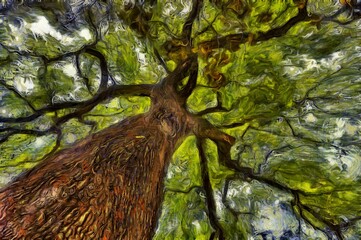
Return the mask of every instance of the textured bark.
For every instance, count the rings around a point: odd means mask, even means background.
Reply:
[[[187,112],[184,103],[194,87],[197,77],[198,65],[194,56],[181,64],[166,78],[161,83],[150,88],[143,86],[132,86],[126,89],[141,93],[145,91],[151,97],[152,107],[148,113],[130,118],[88,137],[71,147],[46,158],[36,167],[24,173],[0,191],[0,240],[21,239],[100,239],[104,240],[117,239],[132,239],[136,240],[151,239],[157,222],[159,209],[163,196],[163,180],[171,157],[180,138],[192,133],[200,137],[207,137],[217,141],[223,141],[233,144],[234,138],[218,130],[205,120]],[[178,83],[189,74],[188,82],[183,90],[177,91]],[[84,113],[81,109],[73,113],[75,117]],[[87,111],[95,106],[95,102],[87,106]],[[104,95],[100,94],[100,99],[107,99]]]
[[[163,196],[163,180],[166,169],[178,139],[186,134],[186,128],[178,121],[185,120],[181,116],[177,116],[162,108],[157,107],[149,113],[131,118],[86,138],[75,145],[43,160],[41,164],[20,176],[8,186],[0,191],[0,239],[105,239],[150,239],[153,234],[157,220],[159,207]]]

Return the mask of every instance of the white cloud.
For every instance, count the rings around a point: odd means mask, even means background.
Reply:
[[[86,41],[90,40],[92,36],[89,30],[90,29],[85,28],[83,29],[79,32],[79,36],[80,36],[86,40]]]
[[[34,35],[39,35],[43,37],[48,34],[58,40],[61,40],[63,36],[63,35],[52,26],[50,25],[48,20],[46,17],[42,16],[37,16],[37,21],[30,24],[25,24],[28,25],[29,25],[28,29],[32,31]]]
[[[16,76],[14,80],[14,86],[18,91],[23,93],[28,94],[34,89],[34,84],[31,78],[20,76]]]
[[[70,77],[75,77],[77,73],[77,71],[73,64],[67,64],[63,66],[63,72]]]

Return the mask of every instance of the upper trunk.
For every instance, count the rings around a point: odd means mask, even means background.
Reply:
[[[174,99],[167,104],[162,100],[157,102],[149,113],[131,118],[84,139],[71,148],[63,150],[43,160],[41,164],[20,176],[0,192],[0,239],[146,239],[151,239],[157,220],[159,207],[163,196],[163,180],[166,169],[178,139],[186,134],[186,120],[175,104]]]

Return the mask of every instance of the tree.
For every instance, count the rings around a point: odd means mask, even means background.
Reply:
[[[45,1],[1,2],[0,51],[1,76],[0,83],[0,139],[1,167],[5,185],[0,193],[0,239],[246,239],[252,236],[256,239],[278,238],[283,239],[358,239],[361,235],[359,119],[360,6],[358,1],[243,1],[239,0],[147,1]]]

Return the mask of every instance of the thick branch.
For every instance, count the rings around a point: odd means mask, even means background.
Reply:
[[[56,122],[57,125],[65,122],[72,118],[77,117],[79,117],[93,109],[94,107],[104,100],[118,96],[124,96],[128,95],[135,96],[150,96],[150,92],[153,85],[129,85],[121,86],[117,85],[109,88],[97,95],[93,98],[87,101],[83,104],[77,108],[77,110],[58,119]]]
[[[206,155],[203,149],[204,145],[204,139],[197,138],[197,145],[200,157],[200,165],[201,175],[203,186],[205,192],[208,211],[208,215],[211,225],[215,230],[216,232],[211,235],[211,239],[213,239],[217,236],[219,240],[225,240],[222,227],[217,218],[217,212],[215,199],[214,199],[212,186],[210,181],[208,165]]]
[[[224,142],[216,142],[218,150],[219,160],[222,164],[234,170],[239,174],[240,179],[248,181],[252,180],[256,180],[260,182],[268,185],[279,190],[290,193],[294,196],[294,200],[292,202],[293,205],[298,207],[300,212],[300,216],[312,226],[326,233],[324,229],[314,226],[307,218],[303,213],[303,210],[307,211],[320,221],[332,231],[336,236],[339,240],[343,240],[344,238],[341,231],[342,224],[334,224],[324,218],[314,210],[310,207],[301,203],[299,199],[300,194],[306,196],[315,194],[305,192],[301,190],[293,189],[276,181],[273,180],[254,173],[252,168],[245,167],[241,167],[238,162],[231,160],[230,153],[230,149],[231,145]],[[239,214],[233,210],[229,208],[234,215]]]
[[[211,40],[200,43],[200,48],[209,49],[220,48],[224,48],[228,49],[232,51],[239,49],[239,45],[243,43],[249,42],[249,37],[254,35],[256,37],[252,40],[255,42],[261,41],[265,41],[275,37],[280,37],[286,34],[290,28],[300,22],[309,20],[312,18],[308,16],[307,7],[299,9],[298,14],[290,19],[283,25],[277,28],[272,29],[264,33],[263,32],[255,33],[257,34],[245,33],[232,34],[225,36],[221,37],[217,37]]]
[[[184,103],[186,100],[191,94],[195,88],[197,84],[198,70],[198,63],[197,59],[195,59],[195,63],[192,63],[189,76],[187,83],[182,90],[181,89],[180,95],[183,99]]]
[[[195,121],[197,122],[192,130],[195,135],[200,138],[208,138],[216,142],[222,142],[228,146],[230,146],[229,149],[230,151],[230,147],[235,143],[235,138],[232,136],[223,132],[214,126],[206,120],[201,118],[196,118],[195,116]]]
[[[85,52],[99,59],[99,61],[101,72],[101,79],[100,84],[98,90],[98,92],[104,91],[107,87],[108,80],[109,78],[109,74],[106,60],[103,54],[98,51],[94,49],[88,48],[87,49],[86,47]]]
[[[0,122],[15,123],[28,122],[34,120],[39,117],[45,113],[50,112],[54,112],[61,109],[72,108],[77,108],[78,114],[71,114],[75,116],[79,114],[83,114],[89,111],[98,104],[103,101],[107,99],[113,98],[119,96],[150,96],[153,85],[142,84],[144,85],[115,85],[106,89],[105,91],[101,92],[90,99],[82,102],[70,102],[62,103],[51,105],[35,111],[33,114],[25,117],[12,118],[0,117]],[[65,119],[71,119],[65,116],[58,121],[63,123]]]
[[[185,77],[189,75],[190,70],[195,68],[198,64],[199,63],[195,60],[197,59],[197,55],[194,54],[190,56],[184,61],[177,66],[175,70],[162,80],[161,84],[166,86],[170,86],[173,90],[176,90],[178,86]]]
[[[316,226],[310,222],[306,216],[304,215],[303,211],[306,211],[311,214],[318,220],[324,224],[326,226],[334,233],[338,240],[344,240],[344,238],[341,231],[340,225],[336,225],[326,220],[321,216],[315,210],[308,206],[301,203],[300,199],[299,192],[293,190],[292,193],[294,197],[294,199],[292,202],[293,205],[298,207],[299,213],[300,211],[300,216],[312,226],[317,229],[323,232],[327,235],[329,235],[325,230],[320,227]]]
[[[12,136],[16,134],[22,134],[38,136],[43,136],[48,134],[52,132],[56,132],[56,129],[53,127],[44,131],[28,129],[9,128],[1,129],[0,128],[0,132],[2,132],[7,131],[7,132],[4,136],[0,138],[0,144],[6,141]]]
[[[193,4],[192,9],[186,20],[186,21],[183,26],[182,32],[183,38],[184,36],[187,40],[190,47],[191,46],[190,41],[191,43],[191,39],[192,27],[195,20],[199,15],[200,9],[202,8],[203,4],[203,0],[193,0]]]
[[[299,9],[299,10],[298,14],[287,21],[283,26],[276,28],[270,30],[265,33],[259,33],[259,36],[254,40],[257,41],[265,41],[271,39],[271,38],[280,37],[284,35],[288,32],[288,30],[294,26],[298,23],[303,21],[310,20],[310,17],[308,16],[307,7],[306,7]]]
[[[75,63],[78,75],[82,78],[84,79],[84,83],[89,93],[92,94],[91,88],[89,80],[89,78],[85,76],[84,75],[82,72],[80,64],[80,59],[79,59],[80,57],[78,53],[75,57]]]

